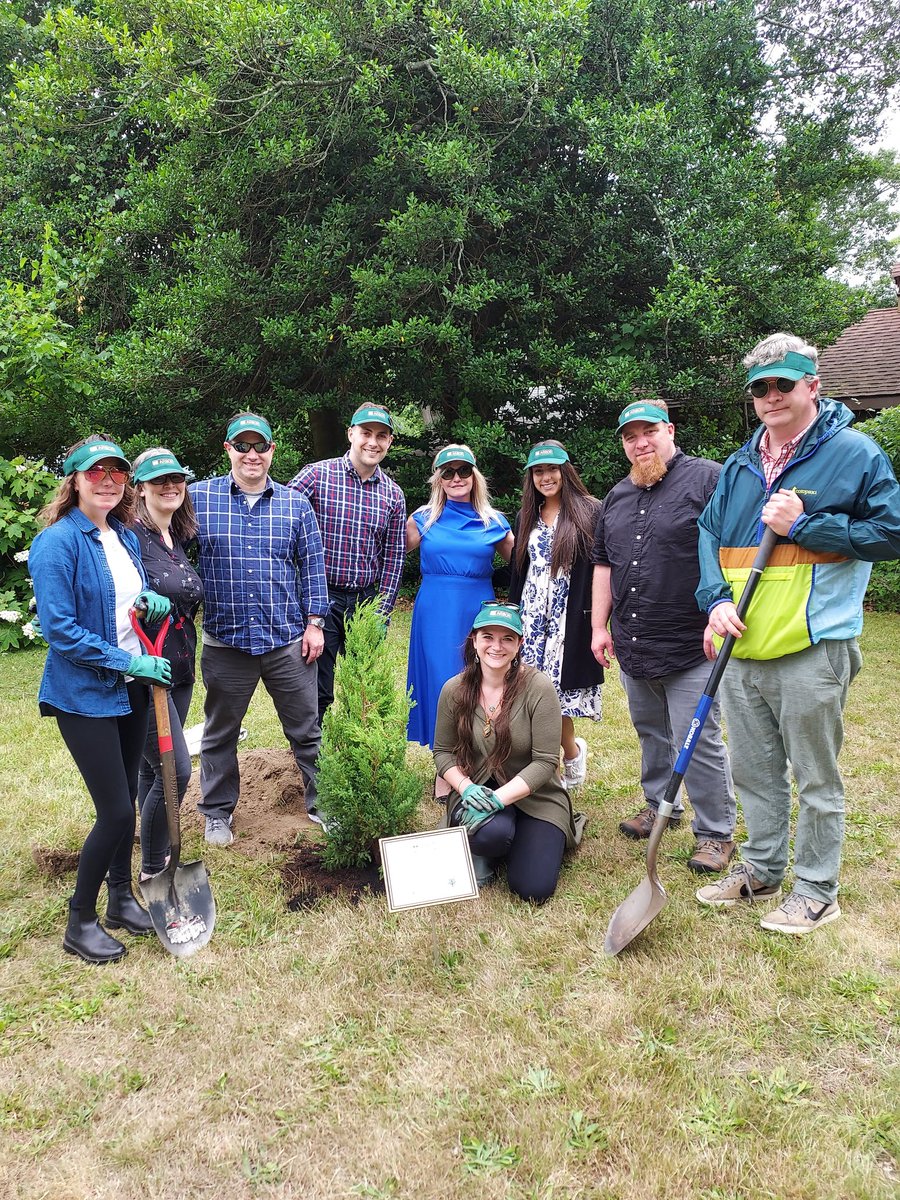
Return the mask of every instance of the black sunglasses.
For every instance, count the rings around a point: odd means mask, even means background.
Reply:
[[[253,450],[260,454],[264,454],[272,448],[273,443],[268,441],[254,442],[250,442],[242,440],[238,440],[230,443],[233,449],[240,454],[246,454]]]
[[[473,474],[474,467],[467,463],[463,463],[456,467],[448,465],[441,469],[440,475],[443,480],[448,481],[452,480],[455,475],[462,479],[469,479]]]
[[[748,385],[747,390],[752,397],[757,398],[762,398],[767,395],[773,383],[778,392],[783,394],[787,394],[794,390],[797,381],[785,378],[778,378],[773,381],[768,379],[759,379],[755,380]]]

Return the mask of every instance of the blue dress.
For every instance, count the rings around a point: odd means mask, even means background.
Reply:
[[[495,599],[492,584],[492,564],[496,548],[510,532],[509,522],[499,514],[486,529],[472,504],[447,500],[439,520],[422,534],[429,513],[422,508],[411,514],[422,537],[420,552],[422,580],[415,602],[412,617],[407,684],[415,704],[409,718],[408,739],[432,747],[438,700],[444,683],[463,669],[463,645],[483,601]]]

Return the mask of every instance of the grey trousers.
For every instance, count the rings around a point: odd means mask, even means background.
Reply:
[[[284,732],[303,777],[307,811],[316,808],[316,762],[320,745],[320,733],[317,711],[317,666],[304,661],[301,652],[302,643],[298,641],[260,655],[253,655],[233,648],[202,645],[201,672],[206,689],[204,730],[200,754],[200,778],[201,800],[197,807],[204,815],[228,818],[236,807],[240,788],[237,748],[241,724],[260,679],[271,697]]]
[[[788,865],[791,806],[791,770],[797,783],[799,805],[794,846],[794,891],[815,901],[830,903],[836,899],[844,828],[844,789],[837,762],[843,739],[843,712],[850,684],[861,667],[862,659],[856,639],[823,641],[798,653],[767,661],[732,659],[722,678],[722,694],[736,783],[749,836],[741,848],[741,857],[761,883],[781,884]]]
[[[658,808],[671,778],[675,763],[711,670],[710,664],[705,663],[655,679],[635,679],[620,671],[628,701],[631,718],[640,741],[642,758],[641,782],[646,800],[651,807]],[[733,838],[736,818],[735,794],[728,754],[723,741],[719,717],[719,703],[715,701],[697,740],[684,782],[695,815],[692,825],[696,838],[729,841]],[[675,814],[683,811],[679,797],[675,804]]]

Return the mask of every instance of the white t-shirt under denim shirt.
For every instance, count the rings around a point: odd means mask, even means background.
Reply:
[[[144,650],[131,624],[129,613],[137,597],[143,589],[143,579],[114,529],[99,532],[99,536],[113,579],[115,591],[115,610],[117,643],[120,648],[133,656],[143,655]]]

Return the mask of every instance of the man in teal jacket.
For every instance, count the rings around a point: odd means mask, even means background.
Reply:
[[[873,562],[900,558],[900,488],[885,454],[871,439],[851,429],[852,413],[841,403],[818,397],[817,350],[792,335],[780,333],[761,341],[744,360],[749,391],[762,424],[750,441],[727,460],[709,503],[699,520],[700,583],[696,595],[701,609],[709,614],[704,646],[710,659],[716,655],[714,640],[731,633],[738,639],[721,686],[735,784],[742,803],[749,837],[741,848],[742,861],[727,877],[696,892],[700,903],[721,906],[779,898],[788,862],[791,802],[790,772],[798,783],[799,809],[794,850],[794,888],[787,898],[761,920],[761,927],[798,936],[839,918],[838,877],[844,829],[844,792],[837,761],[843,738],[843,713],[849,686],[862,665],[857,639],[862,627],[862,604]],[[765,524],[780,537],[743,624],[735,609]]]

